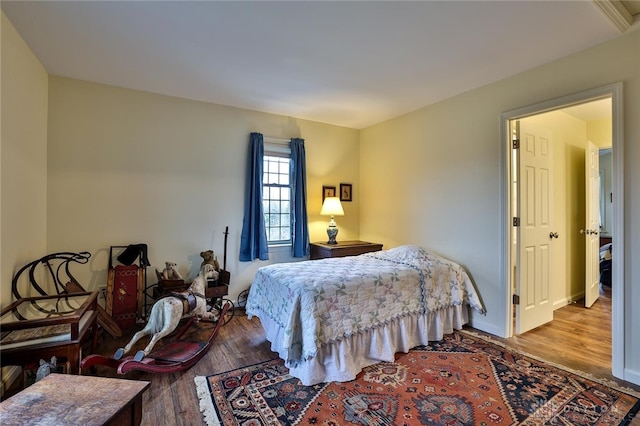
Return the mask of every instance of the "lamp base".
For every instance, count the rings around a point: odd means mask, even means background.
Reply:
[[[327,234],[329,238],[328,243],[329,244],[337,244],[336,237],[338,233],[338,229],[336,226],[332,226],[330,225],[327,229]]]

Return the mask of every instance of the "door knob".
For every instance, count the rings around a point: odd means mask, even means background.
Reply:
[[[559,236],[557,232],[550,232],[551,233],[549,235],[550,239],[556,238],[556,240]]]

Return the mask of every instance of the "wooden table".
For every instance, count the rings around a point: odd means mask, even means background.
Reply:
[[[0,422],[1,426],[56,425],[80,425],[84,426],[103,425],[140,425],[142,416],[142,393],[150,386],[150,382],[144,381],[63,374],[50,374],[50,375],[8,399],[0,403]]]
[[[378,243],[373,243],[362,241],[340,241],[335,244],[322,243],[318,242],[310,244],[310,260],[337,257],[341,257],[357,255],[381,250],[383,245]]]

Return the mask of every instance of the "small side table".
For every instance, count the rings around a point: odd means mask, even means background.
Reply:
[[[21,425],[41,425],[45,418],[48,425],[140,425],[142,416],[142,393],[150,386],[150,382],[134,380],[60,374],[50,374],[43,379],[0,403],[0,423],[4,426]]]
[[[19,365],[38,364],[40,359],[48,360],[53,356],[69,360],[71,373],[77,374],[80,372],[81,346],[89,331],[93,331],[91,352],[94,352],[97,339],[97,292],[83,292],[46,296],[22,298],[12,303],[0,312],[0,358],[2,365]]]
[[[313,260],[327,258],[341,257],[358,255],[381,250],[383,246],[382,244],[362,241],[340,241],[336,244],[331,244],[318,242],[310,244],[310,259]]]

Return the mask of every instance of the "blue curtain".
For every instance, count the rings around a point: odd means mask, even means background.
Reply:
[[[292,221],[291,225],[292,245],[292,257],[305,257],[309,255],[310,249],[310,243],[308,227],[306,185],[306,159],[304,143],[304,139],[292,138],[290,145],[291,152],[290,173],[290,177],[292,184]]]
[[[251,133],[247,170],[246,188],[245,197],[245,209],[241,239],[239,261],[251,261],[257,258],[261,260],[269,260],[262,198],[263,194],[263,166],[264,150],[263,135],[259,133]]]

